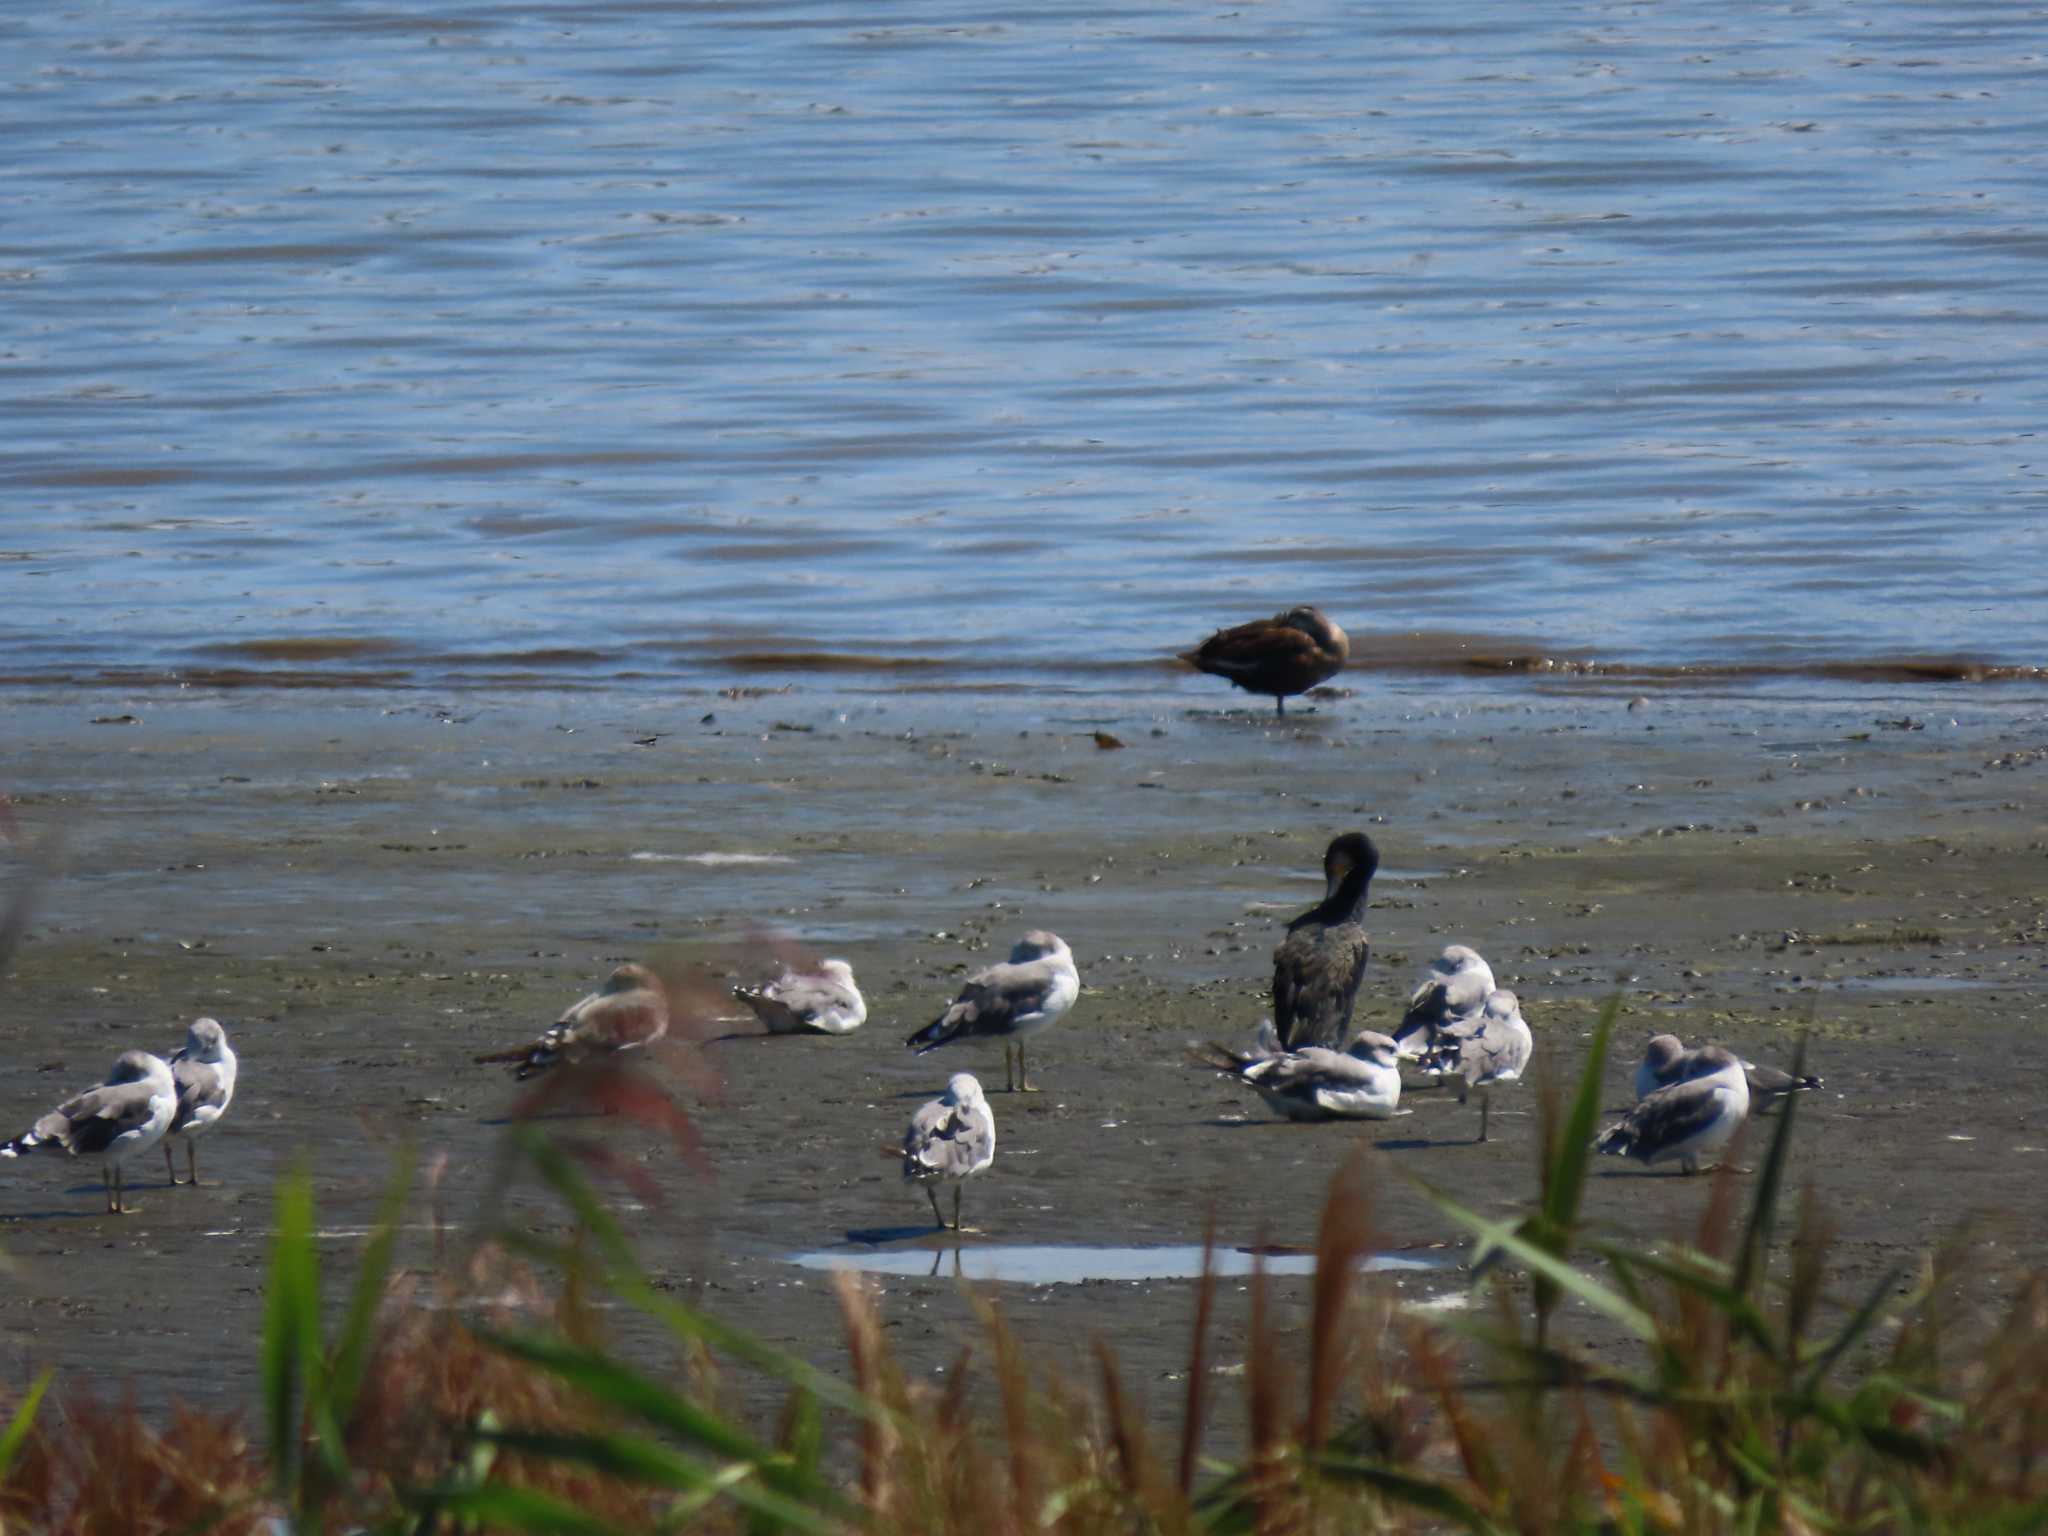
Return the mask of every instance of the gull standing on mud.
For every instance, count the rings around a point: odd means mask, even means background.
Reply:
[[[157,1145],[164,1137],[176,1112],[178,1093],[169,1065],[151,1053],[132,1050],[120,1054],[103,1084],[72,1097],[37,1120],[30,1129],[0,1147],[0,1157],[16,1158],[37,1150],[57,1151],[100,1162],[110,1213],[126,1213],[120,1169],[125,1160]]]
[[[1394,1041],[1383,1034],[1362,1030],[1343,1053],[1315,1046],[1293,1051],[1280,1050],[1270,1021],[1262,1021],[1256,1049],[1244,1054],[1214,1043],[1198,1061],[1223,1072],[1256,1091],[1268,1105],[1289,1120],[1387,1119],[1397,1111],[1402,1083]]]
[[[735,987],[732,995],[760,1018],[771,1034],[849,1035],[866,1021],[866,1003],[855,982],[851,965],[843,959],[824,959],[809,973],[790,966],[774,981],[760,988]]]
[[[1057,1022],[1073,1005],[1079,994],[1078,974],[1068,945],[1054,933],[1036,929],[1023,937],[1012,950],[1009,960],[972,974],[945,1012],[931,1024],[910,1036],[905,1044],[920,1055],[957,1039],[998,1038],[1004,1043],[1007,1091],[1031,1092],[1024,1054],[1024,1037]],[[1011,1073],[1012,1040],[1016,1051],[1015,1074]]]
[[[1369,939],[1362,920],[1380,854],[1369,836],[1353,831],[1332,839],[1324,856],[1326,891],[1323,902],[1290,922],[1288,936],[1274,949],[1273,1018],[1281,1048],[1295,1050],[1309,1045],[1338,1050],[1347,1037],[1355,999],[1369,956]]]
[[[1314,606],[1298,606],[1267,619],[1257,620],[1215,632],[1197,648],[1180,654],[1180,659],[1202,672],[1223,677],[1245,691],[1275,697],[1277,714],[1284,717],[1284,697],[1305,693],[1341,671],[1349,657],[1348,638],[1343,630]]]
[[[563,1062],[575,1062],[646,1045],[664,1036],[670,1023],[666,989],[655,972],[636,963],[618,966],[601,988],[566,1009],[558,1021],[528,1045],[474,1057],[478,1064],[516,1062],[515,1079],[523,1080]]]
[[[1468,1022],[1481,1010],[1496,984],[1489,966],[1477,952],[1465,945],[1445,946],[1410,997],[1404,1016],[1392,1037],[1404,1059],[1421,1060],[1440,1045],[1444,1031],[1452,1025]]]
[[[967,1231],[960,1223],[963,1180],[985,1171],[993,1162],[996,1138],[992,1111],[976,1077],[960,1072],[950,1077],[945,1094],[919,1108],[904,1134],[901,1148],[904,1181],[923,1185],[940,1230],[948,1228],[932,1186],[935,1181],[951,1180],[954,1187],[953,1231]]]
[[[184,1045],[167,1059],[177,1093],[176,1108],[163,1143],[168,1177],[174,1188],[181,1182],[175,1174],[171,1139],[183,1136],[188,1153],[188,1181],[195,1188],[198,1183],[196,1168],[196,1137],[222,1118],[233,1099],[237,1076],[237,1058],[219,1021],[204,1016],[190,1025]]]
[[[1639,1101],[1662,1088],[1717,1070],[1703,1060],[1701,1049],[1687,1049],[1678,1037],[1663,1033],[1648,1040],[1644,1061],[1635,1073],[1634,1090]],[[1796,1077],[1779,1069],[1740,1058],[1748,1088],[1751,1108],[1758,1113],[1767,1112],[1778,1100],[1790,1094],[1822,1088],[1823,1078],[1809,1073]]]
[[[1533,1035],[1512,992],[1497,989],[1489,995],[1479,1013],[1468,1020],[1445,1027],[1440,1047],[1422,1062],[1425,1071],[1460,1077],[1459,1103],[1465,1103],[1471,1090],[1480,1090],[1482,1117],[1477,1141],[1487,1141],[1491,1085],[1518,1081],[1533,1054]]]
[[[1648,1164],[1677,1158],[1687,1174],[1698,1172],[1700,1156],[1726,1145],[1749,1114],[1750,1094],[1743,1062],[1725,1047],[1707,1046],[1689,1054],[1696,1058],[1697,1074],[1653,1091],[1641,1100],[1623,1119],[1601,1133],[1593,1145],[1601,1153],[1629,1156]]]

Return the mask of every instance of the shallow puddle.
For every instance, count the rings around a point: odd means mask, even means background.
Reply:
[[[1204,1249],[1199,1245],[1108,1247],[1073,1245],[986,1245],[960,1244],[885,1249],[851,1245],[794,1254],[789,1261],[808,1269],[847,1268],[867,1273],[915,1277],[931,1275],[1032,1285],[1076,1284],[1094,1281],[1141,1281],[1195,1279],[1203,1273]],[[1259,1261],[1270,1275],[1307,1275],[1315,1269],[1313,1253],[1268,1254],[1262,1258],[1241,1249],[1217,1249],[1209,1256],[1213,1273],[1223,1277],[1248,1276]],[[1383,1253],[1369,1256],[1361,1267],[1370,1272],[1442,1272],[1457,1268],[1457,1260],[1449,1255]]]

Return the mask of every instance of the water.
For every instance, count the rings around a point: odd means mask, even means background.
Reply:
[[[850,1268],[864,1273],[908,1277],[939,1275],[970,1280],[1042,1285],[1197,1279],[1203,1274],[1205,1252],[1201,1244],[1120,1247],[1061,1244],[954,1245],[942,1248],[899,1248],[841,1247],[793,1254],[788,1262],[810,1269]],[[1313,1275],[1316,1261],[1313,1253],[1287,1253],[1258,1256],[1240,1249],[1219,1248],[1208,1253],[1210,1270],[1219,1277],[1248,1276],[1258,1267],[1277,1276]],[[1456,1259],[1387,1252],[1368,1256],[1358,1267],[1365,1272],[1443,1272],[1457,1268]]]
[[[1361,677],[1531,654],[1855,681],[1869,662],[1933,655],[2032,666],[2048,657],[2048,517],[2043,517],[2043,8],[2006,3],[1654,8],[1603,4],[1033,8],[737,3],[384,6],[123,0],[9,11],[0,236],[0,679],[664,687],[825,674],[844,687],[1175,688],[1206,702],[1222,685],[1173,676],[1162,658],[1221,623],[1318,600],[1354,632]]]

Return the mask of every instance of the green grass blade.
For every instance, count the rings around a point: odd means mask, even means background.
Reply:
[[[808,1503],[756,1484],[757,1465],[741,1463],[745,1476],[736,1475],[731,1467],[709,1468],[679,1452],[654,1442],[625,1435],[576,1435],[506,1430],[485,1432],[487,1438],[506,1449],[552,1461],[575,1463],[615,1479],[690,1494],[710,1492],[793,1530],[827,1536],[842,1532],[851,1511],[824,1512]]]
[[[1609,1316],[1645,1341],[1656,1338],[1656,1321],[1621,1295],[1572,1267],[1542,1245],[1523,1236],[1514,1223],[1492,1221],[1472,1211],[1418,1179],[1426,1195],[1448,1216],[1475,1233],[1484,1246],[1506,1252],[1534,1273],[1553,1281],[1564,1291]]]
[[[321,1365],[318,1258],[314,1234],[314,1214],[310,1180],[303,1167],[296,1167],[279,1182],[276,1200],[277,1222],[266,1301],[260,1378],[274,1483],[289,1507],[296,1509],[302,1485],[301,1424],[305,1400],[319,1376]]]
[[[1546,1180],[1542,1212],[1551,1230],[1544,1235],[1557,1243],[1560,1257],[1565,1252],[1577,1223],[1602,1095],[1606,1059],[1622,999],[1618,990],[1601,1007],[1580,1081]]]
[[[1839,1360],[1865,1336],[1874,1325],[1903,1272],[1902,1266],[1895,1266],[1886,1272],[1838,1334],[1826,1345],[1812,1363],[1803,1382],[1803,1390],[1809,1395],[1817,1393],[1823,1381]]]
[[[503,1484],[492,1484],[479,1487],[435,1491],[414,1497],[413,1503],[465,1524],[492,1530],[550,1533],[554,1536],[629,1536],[625,1530],[587,1514],[576,1507],[536,1491]],[[445,1524],[438,1521],[430,1528],[445,1529]]]
[[[0,1439],[0,1484],[4,1482],[32,1429],[41,1401],[54,1377],[54,1368],[46,1368],[36,1379],[22,1399]]]
[[[1735,1265],[1734,1288],[1745,1296],[1753,1295],[1757,1279],[1767,1259],[1789,1153],[1799,1094],[1785,1094],[1780,1119],[1758,1182],[1749,1220],[1746,1225]],[[1790,1074],[1796,1079],[1803,1076],[1808,1036],[1802,1034],[1796,1046]]]
[[[1589,1245],[1623,1275],[1641,1268],[1701,1297],[1719,1310],[1740,1333],[1774,1362],[1780,1358],[1781,1341],[1760,1308],[1748,1297],[1735,1289],[1721,1266],[1690,1250],[1681,1249],[1675,1255],[1631,1248],[1600,1240]],[[1624,1287],[1637,1295],[1634,1287]]]
[[[1314,1469],[1335,1481],[1367,1485],[1389,1499],[1484,1536],[1493,1536],[1502,1529],[1452,1490],[1430,1479],[1373,1461],[1325,1454],[1313,1459]]]

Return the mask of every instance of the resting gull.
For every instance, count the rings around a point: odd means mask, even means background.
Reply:
[[[100,1161],[110,1213],[126,1213],[120,1165],[128,1158],[152,1148],[164,1138],[177,1109],[178,1092],[169,1065],[153,1054],[132,1050],[120,1054],[103,1084],[79,1094],[38,1119],[30,1129],[0,1147],[0,1157],[12,1158],[45,1149]]]
[[[1700,1156],[1726,1145],[1748,1114],[1751,1098],[1742,1060],[1723,1047],[1707,1046],[1692,1053],[1697,1059],[1698,1073],[1649,1093],[1620,1121],[1601,1133],[1594,1144],[1598,1152],[1634,1157],[1647,1164],[1677,1158],[1686,1173],[1698,1172]]]
[[[824,959],[810,973],[790,966],[775,980],[760,988],[735,987],[732,994],[760,1018],[771,1034],[849,1034],[863,1025],[867,1015],[866,1003],[854,979],[851,965],[843,959]]]
[[[1284,697],[1305,693],[1338,673],[1348,660],[1349,644],[1345,632],[1314,606],[1299,606],[1274,616],[1215,632],[1195,649],[1181,654],[1180,658],[1202,672],[1223,677],[1245,691],[1276,697],[1276,712],[1284,717]]]
[[[652,1043],[666,1033],[669,1021],[666,989],[653,971],[636,963],[616,967],[602,987],[565,1010],[558,1021],[528,1045],[476,1056],[477,1064],[516,1062],[515,1078],[523,1080],[563,1062],[574,1062]]]
[[[1274,949],[1273,1019],[1282,1048],[1297,1049],[1310,1045],[1338,1050],[1347,1037],[1355,999],[1369,956],[1369,939],[1362,922],[1371,880],[1379,864],[1379,851],[1367,835],[1354,831],[1332,839],[1324,856],[1326,891],[1323,902],[1290,922],[1288,936]]]
[[[953,1074],[944,1094],[918,1109],[902,1138],[903,1179],[924,1185],[939,1228],[947,1227],[932,1185],[935,1180],[954,1181],[953,1231],[969,1231],[960,1225],[963,1180],[987,1170],[994,1160],[996,1136],[993,1115],[978,1080],[969,1073]]]
[[[1403,1059],[1421,1060],[1439,1045],[1444,1030],[1454,1024],[1469,1022],[1483,1007],[1486,999],[1495,989],[1495,980],[1489,966],[1476,951],[1466,946],[1454,944],[1444,948],[1410,997],[1403,1019],[1392,1036]]]
[[[1294,1051],[1279,1050],[1270,1023],[1262,1023],[1257,1049],[1244,1054],[1213,1043],[1200,1062],[1218,1068],[1254,1090],[1271,1107],[1290,1120],[1388,1119],[1398,1108],[1401,1086],[1395,1042],[1383,1034],[1362,1030],[1343,1053],[1313,1046]]]
[[[1662,1034],[1651,1038],[1647,1045],[1644,1062],[1638,1067],[1633,1084],[1638,1101],[1659,1089],[1716,1069],[1702,1062],[1700,1049],[1688,1050],[1677,1036]],[[1779,1069],[1741,1059],[1752,1108],[1759,1113],[1767,1112],[1778,1100],[1790,1094],[1822,1088],[1824,1079],[1810,1073],[1796,1077]]]
[[[1490,1086],[1519,1080],[1533,1053],[1533,1036],[1512,991],[1496,990],[1489,995],[1480,1011],[1468,1020],[1444,1027],[1441,1045],[1423,1061],[1424,1070],[1460,1078],[1459,1103],[1466,1102],[1470,1090],[1480,1089],[1482,1116],[1478,1141],[1487,1141],[1490,1098]]]
[[[176,1109],[164,1141],[167,1174],[174,1188],[181,1182],[175,1173],[170,1139],[183,1136],[188,1153],[188,1182],[196,1187],[196,1137],[220,1119],[232,1102],[237,1078],[237,1056],[228,1043],[221,1023],[209,1017],[202,1017],[189,1026],[184,1046],[167,1059],[177,1091]]]
[[[1032,1092],[1024,1057],[1024,1037],[1057,1021],[1071,1008],[1079,993],[1078,975],[1069,946],[1054,933],[1034,929],[1016,944],[1007,962],[991,966],[970,976],[948,1009],[932,1023],[909,1037],[906,1044],[920,1055],[956,1039],[997,1038],[1004,1042],[1007,1091]],[[1015,1073],[1012,1077],[1010,1056],[1013,1039],[1016,1053]]]

